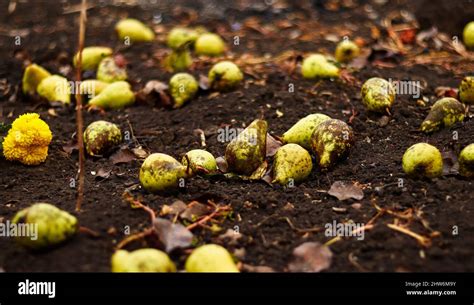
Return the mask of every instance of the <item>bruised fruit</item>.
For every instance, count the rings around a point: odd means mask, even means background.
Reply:
[[[151,41],[155,38],[155,34],[150,28],[140,21],[136,19],[125,19],[120,21],[116,24],[115,29],[116,30],[120,40],[132,42],[147,42]]]
[[[303,60],[301,68],[301,72],[303,77],[308,79],[321,78],[335,78],[339,76],[339,68],[335,65],[329,61],[327,59],[324,55],[320,54],[312,54]]]
[[[105,47],[95,46],[90,47],[83,48],[82,55],[82,70],[95,70],[98,66],[102,59],[111,56],[113,52],[111,48]],[[74,56],[73,63],[76,67],[79,56],[79,52]]]
[[[102,92],[102,91],[110,84],[105,82],[97,80],[86,80],[82,81],[79,88],[81,94],[87,95],[91,98],[96,96]]]
[[[469,49],[474,49],[474,21],[470,21],[465,27],[463,31],[463,39],[465,46]]]
[[[228,251],[221,246],[214,244],[209,244],[198,247],[194,250],[187,259],[185,264],[185,268],[187,272],[239,272],[239,271],[232,257]]]
[[[17,225],[28,226],[38,233],[31,236],[26,236],[21,234],[16,237],[16,241],[20,244],[31,249],[41,249],[56,245],[61,243],[73,236],[77,232],[78,226],[78,221],[74,216],[60,209],[53,205],[46,203],[37,203],[20,211],[16,214],[12,220],[12,223]]]
[[[99,64],[97,71],[97,79],[101,81],[109,83],[126,80],[127,78],[127,73],[125,68],[118,66],[113,57],[109,57],[103,59]]]
[[[217,163],[215,157],[210,153],[204,150],[199,149],[195,149],[188,152],[186,154],[182,159],[182,164],[188,168],[188,163],[192,174],[211,174],[217,172]]]
[[[459,98],[462,103],[467,104],[474,105],[474,76],[466,76],[462,81],[459,88]]]
[[[154,153],[147,157],[141,167],[139,175],[140,182],[145,189],[151,192],[164,191],[175,189],[178,187],[182,179],[186,178],[187,174],[186,171],[187,167],[183,165],[171,156],[160,153]]]
[[[199,88],[199,84],[193,76],[187,73],[178,73],[173,76],[170,80],[169,85],[170,93],[173,98],[174,102],[173,108],[178,108],[182,106],[186,102],[192,99],[196,94]]]
[[[131,105],[135,102],[135,95],[131,89],[130,84],[124,81],[118,81],[111,84],[104,88],[101,93],[89,100],[89,105],[91,105],[106,109],[119,109]]]
[[[348,154],[349,150],[354,144],[354,137],[352,129],[343,121],[335,119],[329,119],[318,125],[311,138],[311,142],[312,150],[319,159],[319,165],[324,169],[331,167],[336,161],[344,157]]]
[[[64,104],[70,104],[70,100],[71,88],[69,83],[67,79],[61,76],[57,75],[53,75],[43,79],[39,84],[37,88],[37,91],[39,95],[47,100],[51,103],[58,102]]]
[[[470,144],[463,149],[460,154],[458,159],[459,163],[459,172],[462,176],[469,177],[474,177],[474,143]]]
[[[337,46],[335,52],[335,58],[338,62],[345,63],[349,62],[360,54],[360,50],[357,44],[356,45],[353,41],[347,40],[342,40]]]
[[[176,272],[176,267],[167,254],[159,250],[151,248],[146,248],[129,252],[125,250],[117,250],[111,257],[112,272]]]
[[[422,177],[433,178],[441,176],[443,171],[443,161],[442,156],[439,150],[435,147],[427,143],[418,143],[413,145],[407,149],[403,156],[402,162],[402,166],[405,173],[410,176],[417,178]]]
[[[286,144],[278,149],[275,155],[273,166],[273,179],[272,183],[278,183],[282,185],[287,185],[291,182],[300,182],[307,178],[311,172],[312,168],[312,160],[310,155],[306,149],[297,144]]]
[[[88,154],[92,156],[100,156],[104,155],[108,153],[114,148],[122,142],[122,136],[120,128],[115,124],[105,121],[96,121],[92,123],[85,129],[84,134],[84,140],[85,148]]]
[[[267,121],[256,119],[226,146],[225,157],[230,171],[235,173],[249,176],[258,168],[265,159],[266,149]]]
[[[187,28],[179,27],[177,27],[172,29],[169,33],[167,37],[167,44],[171,49],[176,50],[180,49],[186,46],[186,45],[190,45],[194,43],[199,36],[199,34],[196,30]]]
[[[314,113],[316,114],[311,114],[301,119],[282,135],[282,140],[286,143],[293,143],[298,144],[303,147],[307,149],[311,149],[311,137],[314,131],[318,125],[326,120],[330,119],[330,117],[326,115],[319,113]]]
[[[194,46],[196,54],[200,55],[217,56],[222,54],[225,50],[225,43],[219,35],[212,33],[204,33],[198,37],[196,41]]]
[[[396,94],[395,89],[391,83],[384,79],[376,77],[372,77],[363,84],[361,91],[362,101],[364,105],[369,111],[378,112],[387,112],[391,107],[395,99]]]
[[[243,79],[243,75],[238,66],[233,63],[229,61],[223,61],[214,65],[211,69],[208,74],[209,81],[211,88],[212,88],[218,91],[229,91],[235,89],[240,83]]]
[[[448,128],[455,124],[456,122],[460,122],[464,120],[465,109],[463,104],[457,100],[450,97],[446,97],[439,100],[432,106],[430,111],[428,115],[421,125],[421,130],[424,132],[429,133],[437,130],[444,127]]]
[[[164,60],[164,64],[165,68],[169,70],[174,72],[183,71],[187,69],[187,68],[191,66],[193,61],[189,50],[187,49],[183,49],[185,50],[180,50],[172,51]]]
[[[30,64],[25,69],[22,81],[22,88],[24,93],[27,94],[33,94],[35,93],[40,82],[51,75],[47,70],[40,66],[35,64]]]

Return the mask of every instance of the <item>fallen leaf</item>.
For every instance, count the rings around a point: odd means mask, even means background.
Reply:
[[[330,249],[326,246],[317,242],[306,242],[295,248],[293,252],[293,259],[288,266],[288,269],[292,272],[319,272],[330,267],[332,260],[333,255]]]
[[[113,164],[126,163],[130,162],[137,159],[135,158],[137,158],[133,151],[128,148],[122,148],[119,150],[111,155],[109,159],[111,160]]]
[[[191,201],[193,202],[189,203],[184,211],[179,214],[181,218],[192,222],[196,221],[199,217],[209,214],[212,212],[212,208],[209,206],[196,201]]]
[[[150,105],[154,105],[158,104],[167,107],[172,105],[171,99],[167,92],[168,85],[162,82],[155,80],[149,80],[146,84],[144,88],[137,92],[137,99],[146,103]]]
[[[163,206],[160,213],[163,216],[171,214],[171,215],[175,215],[179,214],[184,211],[187,207],[187,206],[184,202],[180,200],[176,200],[170,205],[163,205]]]
[[[272,268],[267,266],[254,266],[246,264],[242,264],[242,266],[241,270],[246,272],[255,273],[272,273],[276,271]]]
[[[177,248],[186,248],[190,246],[193,238],[193,234],[187,229],[182,225],[178,223],[173,223],[167,219],[159,218],[155,218],[153,221],[153,229],[160,241],[164,247],[166,252],[169,253]]]
[[[227,229],[227,231],[219,236],[218,238],[227,242],[227,244],[232,246],[237,245],[239,239],[242,238],[242,234],[239,232],[232,229]]]
[[[106,179],[110,177],[111,171],[112,170],[107,170],[103,168],[100,168],[97,172],[95,178],[96,179],[100,180],[102,179]]]
[[[277,150],[283,145],[282,142],[281,142],[271,135],[267,133],[266,146],[266,156],[269,157],[273,156],[275,155]]]
[[[78,146],[77,142],[73,141],[69,141],[69,142],[62,146],[63,151],[64,151],[69,154],[69,155],[73,153],[74,150],[78,150]]]
[[[131,150],[136,157],[140,159],[144,159],[150,154],[147,152],[140,146],[141,147],[133,148]]]
[[[444,151],[440,154],[442,154],[443,162],[443,175],[455,175],[459,173],[459,165],[457,155],[451,150],[447,151]]]
[[[458,94],[458,89],[444,86],[440,86],[436,88],[435,89],[435,93],[437,97],[448,97],[457,98]]]
[[[228,166],[227,162],[223,156],[221,156],[216,158],[216,162],[219,170],[223,173],[227,173],[228,171]]]
[[[352,198],[358,200],[359,200],[363,199],[364,195],[363,190],[358,186],[350,182],[339,181],[335,181],[328,192],[328,194],[333,196],[339,199],[340,200],[344,200]]]

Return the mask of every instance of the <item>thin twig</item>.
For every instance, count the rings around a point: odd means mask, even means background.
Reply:
[[[219,213],[223,211],[227,211],[229,210],[229,206],[219,206],[210,214],[204,217],[198,221],[191,224],[186,227],[189,230],[191,230],[200,225],[203,224],[212,219]]]

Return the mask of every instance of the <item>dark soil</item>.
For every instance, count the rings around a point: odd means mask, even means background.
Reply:
[[[377,219],[373,229],[365,233],[365,240],[345,239],[330,246],[335,256],[329,271],[474,271],[474,182],[452,174],[431,181],[409,179],[401,169],[401,158],[407,148],[416,142],[428,142],[445,152],[456,152],[474,141],[474,121],[468,117],[464,122],[428,136],[417,130],[436,98],[435,89],[439,86],[457,87],[462,77],[473,71],[474,62],[462,59],[443,62],[403,65],[408,55],[395,64],[378,65],[368,62],[361,70],[352,72],[354,82],[303,80],[296,69],[292,74],[273,61],[246,70],[246,84],[234,92],[217,95],[204,92],[181,109],[171,110],[140,104],[123,110],[85,113],[85,124],[101,119],[119,124],[123,131],[130,131],[130,125],[137,139],[147,151],[167,153],[178,158],[191,149],[200,148],[200,139],[193,131],[200,128],[206,132],[207,149],[216,156],[224,155],[225,144],[218,142],[216,129],[224,126],[243,127],[263,113],[272,134],[280,135],[302,117],[315,112],[321,112],[348,122],[355,110],[357,114],[351,122],[356,136],[356,143],[349,156],[326,174],[315,168],[307,181],[293,188],[272,187],[263,182],[249,182],[237,180],[195,178],[188,181],[185,189],[173,194],[152,195],[142,190],[134,193],[142,196],[142,202],[157,211],[179,199],[185,202],[208,200],[233,206],[234,216],[221,224],[224,230],[237,226],[244,237],[232,244],[205,229],[198,228],[193,231],[199,243],[220,243],[236,254],[237,249],[245,249],[245,255],[239,255],[240,261],[248,265],[269,267],[284,272],[295,247],[307,241],[327,242],[330,238],[322,232],[303,234],[291,228],[285,217],[298,229],[322,227],[331,221],[365,223],[378,213],[373,204],[401,212],[409,208],[423,212],[417,216],[425,221],[426,228],[419,219],[414,219],[408,228],[427,237],[431,230],[440,232],[440,236],[432,238],[432,246],[424,248],[413,238],[388,228],[395,218],[387,214]],[[381,4],[370,1],[355,1],[355,6],[331,8],[326,1],[303,2],[269,9],[260,0],[258,4],[218,1],[172,1],[149,7],[132,5],[93,7],[89,11],[86,45],[109,45],[127,59],[130,79],[137,91],[149,80],[155,79],[167,82],[171,74],[161,69],[159,53],[166,49],[163,40],[123,47],[114,34],[113,27],[118,19],[127,16],[136,17],[148,23],[162,19],[155,29],[165,32],[177,24],[203,25],[222,34],[230,47],[231,57],[236,59],[245,54],[276,56],[287,50],[333,52],[336,43],[324,38],[329,34],[363,39],[368,47],[375,42],[370,32],[385,14],[402,9],[412,11],[409,1]],[[0,78],[10,89],[0,88],[0,120],[10,122],[20,114],[35,111],[49,124],[54,136],[47,161],[42,165],[30,167],[0,159],[0,222],[9,219],[18,211],[35,202],[49,202],[74,214],[76,190],[69,186],[77,171],[77,152],[70,155],[63,150],[75,132],[74,109],[57,110],[57,117],[48,113],[48,107],[33,98],[13,93],[20,84],[25,63],[29,60],[45,66],[48,70],[74,78],[70,62],[77,45],[77,22],[76,1],[63,6],[51,1],[20,2],[13,13],[7,13],[8,1],[1,1],[0,8]],[[115,165],[107,158],[88,158],[86,164],[86,187],[83,208],[77,215],[81,224],[99,233],[99,238],[81,233],[65,244],[43,253],[28,252],[7,238],[0,238],[0,267],[7,271],[110,271],[110,258],[116,244],[125,237],[124,228],[129,225],[132,233],[140,232],[150,224],[147,214],[131,207],[121,199],[124,189],[138,182],[139,160]],[[374,76],[402,80],[419,80],[425,89],[421,93],[429,101],[423,106],[408,95],[398,95],[388,125],[381,127],[380,116],[367,113],[361,103],[359,92],[362,81]],[[358,182],[364,186],[365,199],[340,201],[324,192],[337,180]],[[280,22],[296,23],[314,21],[301,34],[315,34],[311,39],[290,39],[295,27],[270,28]],[[241,45],[232,46],[234,34],[230,28],[249,23],[250,17],[259,21],[258,25],[241,30]],[[207,72],[212,63],[200,58],[191,73],[198,76]],[[109,178],[99,181],[91,172],[99,169],[112,170]],[[181,267],[186,256],[182,251],[172,256]],[[16,35],[22,35],[22,45],[14,45]],[[367,17],[368,5],[376,15],[374,19]],[[129,249],[144,247],[146,243],[136,242]],[[295,93],[288,92],[288,84],[295,84]],[[346,212],[336,212],[333,207],[346,208]],[[453,226],[458,226],[459,234],[453,235]],[[403,188],[398,186],[399,178],[404,180]],[[280,118],[276,113],[276,109],[284,114]],[[460,57],[451,51],[452,58]],[[454,130],[459,138],[453,139]],[[448,30],[460,32],[462,28]]]

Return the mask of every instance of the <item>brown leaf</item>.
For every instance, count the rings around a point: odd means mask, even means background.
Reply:
[[[69,142],[62,146],[63,151],[64,151],[69,154],[69,155],[73,153],[74,150],[78,150],[78,146],[77,142],[73,141],[69,141]]]
[[[237,245],[239,239],[242,238],[242,234],[239,232],[231,229],[227,229],[227,231],[219,236],[218,238],[227,242],[226,244],[233,246]]]
[[[335,181],[328,192],[328,194],[333,196],[339,199],[340,200],[344,200],[352,198],[358,200],[359,200],[363,199],[364,195],[363,190],[358,186],[350,182],[339,181]]]
[[[164,205],[161,210],[161,213],[159,213],[163,216],[171,214],[171,215],[175,215],[179,214],[184,211],[187,207],[187,206],[184,202],[180,200],[176,200],[170,205]]]
[[[172,251],[177,248],[186,248],[190,246],[193,238],[193,234],[187,229],[182,225],[178,223],[173,223],[167,219],[159,218],[155,218],[153,222],[153,229],[160,241],[164,247],[166,252],[170,253]]]
[[[131,150],[128,148],[122,148],[116,152],[109,157],[113,164],[126,163],[136,160],[136,157],[132,150]]]
[[[444,86],[440,86],[436,88],[435,89],[435,93],[437,97],[448,97],[457,98],[458,94],[458,89]]]
[[[221,156],[216,158],[217,165],[219,169],[222,173],[227,173],[228,171],[228,166],[227,162],[223,156]]]
[[[150,105],[154,105],[158,104],[167,107],[172,105],[171,99],[167,92],[168,85],[162,82],[156,80],[152,80],[147,82],[144,88],[137,93],[137,99],[145,102]]]
[[[293,259],[288,266],[288,269],[292,272],[319,272],[330,267],[332,260],[333,255],[331,251],[328,247],[317,242],[306,242],[295,248],[293,252]]]
[[[271,135],[267,133],[266,144],[266,156],[269,157],[270,157],[276,154],[276,151],[283,145],[282,142],[281,142]]]
[[[140,159],[144,159],[150,154],[146,151],[140,146],[141,147],[133,148],[131,150],[136,157]]]
[[[459,173],[459,165],[457,155],[451,150],[447,151],[443,151],[442,153],[443,163],[443,175],[455,175]]]
[[[186,208],[180,215],[181,218],[192,222],[196,221],[199,217],[209,214],[212,212],[212,208],[209,206],[196,201],[192,201],[194,202],[189,203]]]
[[[210,83],[208,77],[204,75],[200,74],[199,77],[199,88],[202,90],[208,90],[210,87]]]
[[[242,264],[242,268],[241,270],[245,272],[256,273],[272,273],[276,271],[272,268],[267,266],[254,266],[246,264]]]
[[[100,168],[97,172],[95,176],[95,179],[106,179],[110,177],[111,171],[112,170],[107,170],[103,168]]]

